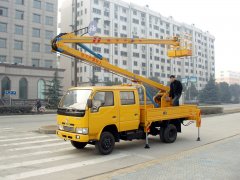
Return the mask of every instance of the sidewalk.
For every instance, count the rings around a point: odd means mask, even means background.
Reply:
[[[154,180],[165,179],[188,180],[197,179],[201,180],[206,179],[216,180],[223,179],[236,180],[240,179],[240,152],[239,154],[240,146],[240,135],[229,138],[194,149],[177,154],[161,159],[148,162],[138,165],[97,176],[89,179],[101,179],[124,180],[144,180],[149,179]]]

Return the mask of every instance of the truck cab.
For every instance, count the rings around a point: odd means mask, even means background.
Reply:
[[[88,144],[95,144],[101,139],[101,135],[105,132],[110,132],[113,137],[115,141],[119,141],[121,132],[133,131],[139,129],[140,121],[140,108],[139,97],[138,92],[136,88],[132,86],[110,86],[108,87],[95,87],[73,88],[69,89],[67,93],[64,95],[59,104],[58,110],[57,121],[58,126],[57,135],[62,138],[66,140],[70,140],[73,146],[77,148],[84,148]],[[110,152],[105,152],[102,154],[109,153]]]

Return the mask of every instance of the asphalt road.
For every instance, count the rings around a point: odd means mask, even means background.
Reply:
[[[151,161],[169,159],[173,156],[182,157],[182,153],[194,150],[204,152],[206,157],[212,148],[208,146],[217,143],[221,146],[215,150],[223,153],[225,146],[232,146],[233,153],[239,153],[239,149],[235,142],[239,142],[240,128],[240,113],[226,115],[207,117],[203,118],[201,131],[201,142],[196,141],[197,135],[197,128],[193,125],[187,127],[183,127],[183,133],[179,134],[176,142],[172,144],[165,144],[160,142],[158,137],[150,137],[150,149],[144,149],[144,141],[137,141],[117,143],[114,151],[111,155],[105,156],[96,154],[94,147],[89,145],[83,150],[77,150],[72,147],[69,142],[62,141],[54,135],[46,135],[37,133],[36,130],[43,125],[50,125],[55,123],[55,115],[33,115],[11,116],[0,116],[0,179],[65,179],[79,179],[92,177],[94,179],[103,179],[107,178],[118,179],[146,179],[146,176],[135,176],[127,172],[137,164],[144,166]],[[217,163],[223,166],[227,163],[240,167],[240,158],[232,158],[221,160],[221,158],[211,156],[211,159],[219,158]],[[167,166],[169,162],[173,166],[178,167],[182,165],[171,160],[162,162]],[[118,172],[120,168],[126,171],[123,172],[124,177],[117,174],[113,176],[109,172]],[[152,168],[145,170],[151,173],[153,179],[158,179],[160,176],[154,177]],[[231,143],[226,143],[226,139],[239,138]],[[189,166],[194,165],[195,161],[188,161]],[[172,168],[171,174],[180,172]],[[228,179],[229,175],[224,178],[224,173],[221,179]],[[135,171],[141,173],[138,167]],[[200,173],[205,173],[200,167]],[[236,177],[232,173],[232,180]],[[224,156],[220,153],[215,156]],[[160,163],[156,162],[154,168]],[[185,156],[189,159],[193,156]],[[201,152],[199,158],[204,161],[201,157]],[[205,179],[211,179],[212,176]],[[214,154],[213,150],[210,154]]]

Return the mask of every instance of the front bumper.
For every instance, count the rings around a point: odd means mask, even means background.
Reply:
[[[65,140],[70,140],[80,142],[89,142],[89,136],[87,135],[80,134],[68,132],[59,130],[56,131],[57,136]]]

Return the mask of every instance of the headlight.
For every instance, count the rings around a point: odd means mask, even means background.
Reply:
[[[58,125],[58,129],[60,130],[63,130],[63,125]]]
[[[88,128],[76,128],[76,133],[83,134],[88,134]]]

